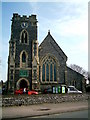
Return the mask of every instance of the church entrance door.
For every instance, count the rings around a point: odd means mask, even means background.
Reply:
[[[28,86],[27,81],[23,79],[23,80],[20,81],[20,88],[28,88]]]
[[[27,80],[29,79],[24,78],[20,78],[17,82],[16,86],[17,88],[15,89],[27,88],[29,89],[30,85],[29,81]]]

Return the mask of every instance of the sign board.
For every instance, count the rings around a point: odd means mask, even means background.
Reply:
[[[29,74],[28,70],[20,70],[19,72],[19,76],[22,77],[28,77],[29,75]]]

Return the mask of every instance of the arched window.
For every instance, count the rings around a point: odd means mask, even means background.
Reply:
[[[27,44],[28,42],[28,32],[25,30],[24,29],[21,33],[21,37],[20,35],[21,39],[21,43],[23,43]]]
[[[57,74],[56,69],[57,71],[57,65],[55,64],[57,64],[55,60],[55,59],[50,56],[47,56],[43,61],[42,68],[41,72],[42,70],[42,81],[45,82],[56,82],[57,80]]]
[[[25,52],[23,52],[22,57],[22,62],[26,63],[24,62],[26,62],[26,56]]]
[[[28,67],[28,55],[26,51],[22,51],[20,54],[20,66],[21,68],[24,67],[22,68],[26,67],[24,68]]]

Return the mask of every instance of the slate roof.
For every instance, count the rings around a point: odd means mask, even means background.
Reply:
[[[66,55],[57,43],[54,39],[50,33],[50,32],[49,30],[48,34],[39,46],[40,47],[42,47],[46,41],[48,45],[48,42],[50,42],[54,48],[58,53],[58,54],[64,58],[64,60],[68,61],[67,60],[67,56]]]

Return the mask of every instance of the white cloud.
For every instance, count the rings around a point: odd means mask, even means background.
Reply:
[[[31,1],[30,4],[29,2],[31,9],[32,7],[32,14],[36,14],[37,13],[38,5],[37,7],[37,2],[32,3]]]
[[[61,36],[77,36],[75,35],[80,36],[78,35],[87,36],[88,34],[88,6],[84,7],[86,8],[78,6],[81,7],[76,9],[76,11],[81,15],[77,16],[77,15],[73,17],[68,15],[69,16],[63,16],[65,17],[58,19],[60,20],[57,20],[53,23],[55,23],[55,28],[53,28],[57,30],[55,31],[58,31]]]
[[[40,22],[39,28],[43,30],[42,31],[46,32],[48,29],[52,29],[51,30],[53,33],[58,35],[59,36],[69,37],[82,36],[87,37],[88,33],[88,5],[83,3],[75,4],[69,3],[71,4],[66,4],[66,6],[64,7],[60,7],[58,6],[62,4],[60,4],[55,8],[57,9],[52,9],[51,7],[52,11],[52,12],[54,16],[53,20],[51,17],[51,19],[44,17],[46,16],[42,16],[38,17],[40,18],[39,24]],[[58,14],[61,17],[58,17],[57,19]],[[55,16],[56,14],[57,16]]]
[[[80,19],[69,20],[69,21],[62,23],[58,26],[58,29],[61,29],[57,31],[61,31],[60,34],[60,35],[65,36],[73,36],[78,35],[76,36],[81,35],[87,35],[88,31],[88,28],[87,21],[85,18],[85,20],[80,18]]]

